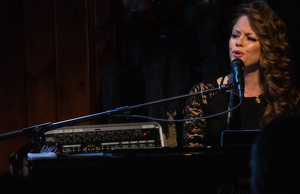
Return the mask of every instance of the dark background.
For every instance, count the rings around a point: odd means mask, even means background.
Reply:
[[[108,110],[127,105],[134,105],[188,93],[192,86],[196,83],[206,79],[211,79],[229,73],[228,41],[231,31],[231,23],[236,5],[252,1],[230,0],[209,1],[193,0],[93,0],[0,0],[0,44],[1,52],[0,63],[1,67],[0,84],[0,111],[1,121],[0,134],[18,130],[26,127],[48,122],[55,122],[87,115]],[[274,9],[285,22],[288,28],[289,41],[292,48],[292,58],[294,62],[296,76],[299,71],[299,12],[291,0],[283,1],[270,1],[266,2]],[[185,100],[184,99],[130,111],[130,114],[140,114],[167,119],[167,112],[171,113],[175,118],[180,119]],[[0,173],[9,171],[8,157],[25,145],[28,140],[25,136],[0,141]],[[145,121],[144,119],[103,118],[82,124],[92,124]],[[177,123],[177,139],[180,146],[181,123]],[[167,136],[168,131],[165,123],[161,123]]]

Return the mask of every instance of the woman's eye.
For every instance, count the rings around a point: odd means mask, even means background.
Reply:
[[[232,38],[236,38],[238,36],[234,34],[231,35]]]
[[[255,42],[257,41],[257,39],[248,37],[248,40]]]

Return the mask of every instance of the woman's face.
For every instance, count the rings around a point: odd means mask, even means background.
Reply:
[[[250,26],[249,21],[247,16],[242,16],[234,26],[233,28],[231,37],[229,41],[229,53],[230,59],[231,61],[238,58],[242,60],[244,63],[246,68],[252,65],[259,65],[261,50],[261,46],[257,36],[253,31]]]

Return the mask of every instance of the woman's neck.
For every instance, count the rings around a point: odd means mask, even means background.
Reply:
[[[245,91],[244,96],[247,97],[251,97],[260,95],[262,92],[262,90],[260,82],[259,69],[256,69],[258,70],[248,73],[245,72]]]

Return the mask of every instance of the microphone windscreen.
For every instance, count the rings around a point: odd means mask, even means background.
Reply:
[[[237,89],[243,91],[245,86],[244,79],[244,71],[245,67],[244,62],[240,59],[234,59],[231,63],[231,70],[233,74],[234,78],[233,80],[234,82],[234,86],[237,86]]]

